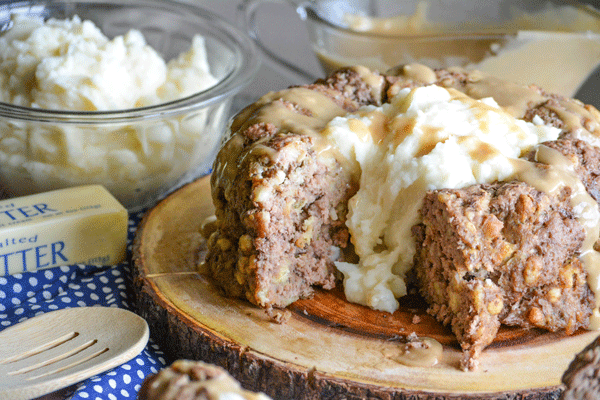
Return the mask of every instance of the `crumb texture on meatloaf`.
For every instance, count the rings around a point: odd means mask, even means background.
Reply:
[[[335,262],[352,253],[348,231],[345,222],[348,200],[357,190],[357,179],[348,166],[319,136],[319,132],[332,118],[350,113],[365,105],[382,105],[404,88],[434,85],[458,90],[475,99],[491,97],[513,117],[529,122],[551,125],[561,130],[560,140],[544,144],[558,151],[573,164],[573,170],[593,198],[599,199],[600,153],[600,113],[593,107],[572,99],[547,93],[539,87],[514,85],[474,71],[469,72],[458,68],[435,70],[416,65],[407,65],[382,74],[360,67],[341,69],[325,80],[268,94],[241,112],[231,125],[232,136],[220,152],[214,166],[211,184],[217,219],[216,229],[209,238],[205,268],[227,295],[244,298],[261,307],[283,307],[300,298],[311,296],[313,285],[331,289],[336,283]],[[417,249],[413,282],[428,303],[429,312],[453,330],[464,352],[463,369],[475,369],[480,352],[492,342],[501,324],[571,332],[589,325],[596,300],[587,282],[588,274],[579,257],[586,232],[575,217],[569,186],[556,193],[545,193],[524,182],[511,181],[479,185],[460,189],[440,189],[427,193],[421,212],[423,222],[413,227]]]

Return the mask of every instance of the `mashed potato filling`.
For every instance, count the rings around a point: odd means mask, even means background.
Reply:
[[[333,119],[323,131],[324,137],[335,145],[360,177],[360,189],[350,201],[347,223],[355,250],[360,260],[358,264],[339,262],[335,265],[344,275],[344,289],[347,300],[391,313],[399,307],[396,298],[406,295],[405,275],[411,267],[416,247],[410,229],[420,221],[419,209],[426,191],[443,188],[460,188],[481,183],[505,180],[517,172],[513,160],[522,156],[537,144],[558,138],[559,128],[544,125],[540,118],[531,123],[516,119],[501,109],[492,98],[476,100],[454,90],[432,85],[413,89],[402,89],[390,102],[379,107],[366,105],[356,113]]]
[[[189,51],[166,63],[156,50],[149,46],[139,30],[131,30],[124,35],[109,40],[91,20],[82,21],[78,16],[65,20],[36,18],[16,15],[12,19],[13,27],[0,37],[0,101],[21,106],[72,111],[96,111],[121,110],[157,104],[185,97],[210,87],[217,83],[217,79],[210,74],[203,37],[196,35]]]

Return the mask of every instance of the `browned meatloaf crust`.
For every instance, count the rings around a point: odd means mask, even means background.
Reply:
[[[586,282],[586,274],[577,256],[584,234],[567,200],[569,188],[555,196],[543,193],[522,182],[485,184],[458,190],[438,190],[428,194],[422,210],[423,224],[414,227],[418,250],[415,260],[416,281],[429,306],[429,311],[442,322],[451,326],[465,352],[464,368],[475,368],[480,351],[492,341],[500,324],[557,330],[564,329],[569,333],[587,326],[594,299]],[[319,108],[295,102],[288,92],[271,94],[238,115],[232,126],[233,137],[218,155],[212,179],[213,199],[216,207],[217,229],[209,238],[208,272],[228,295],[242,297],[262,307],[283,307],[299,298],[310,296],[313,285],[332,288],[336,281],[335,260],[345,256],[334,249],[348,247],[348,232],[345,224],[346,202],[358,189],[342,163],[321,157],[318,137],[304,133],[303,127],[278,117],[271,120],[274,110],[287,110],[289,119],[311,117],[322,113]],[[581,132],[600,137],[598,111],[575,100],[549,94],[535,86],[524,87],[501,82],[474,72],[457,69],[435,71],[430,74],[416,74],[410,67],[383,75],[358,67],[338,71],[324,81],[291,90],[307,90],[328,98],[346,113],[366,104],[381,105],[403,88],[433,84],[459,90],[474,98],[492,97],[514,117],[528,121],[541,120],[562,130],[559,141],[545,144],[558,150],[574,162],[575,170],[592,197],[599,198],[600,154],[598,149],[578,139]]]
[[[559,400],[595,400],[600,399],[600,337],[598,337],[576,355],[565,372],[562,377],[562,381],[565,385],[565,389]]]

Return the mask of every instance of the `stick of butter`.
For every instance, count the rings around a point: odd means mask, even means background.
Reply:
[[[0,275],[21,273],[63,265],[81,264],[96,265],[112,265],[123,261],[126,253],[128,221],[128,212],[102,185],[90,185],[58,190],[0,201]]]

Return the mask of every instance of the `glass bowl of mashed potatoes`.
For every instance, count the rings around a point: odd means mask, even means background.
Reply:
[[[0,188],[8,196],[20,196],[61,188],[93,183],[103,184],[131,212],[150,206],[166,193],[209,172],[215,155],[222,142],[233,97],[251,81],[258,68],[258,58],[251,40],[244,34],[209,12],[190,3],[144,0],[118,1],[57,1],[4,2],[0,12]]]

